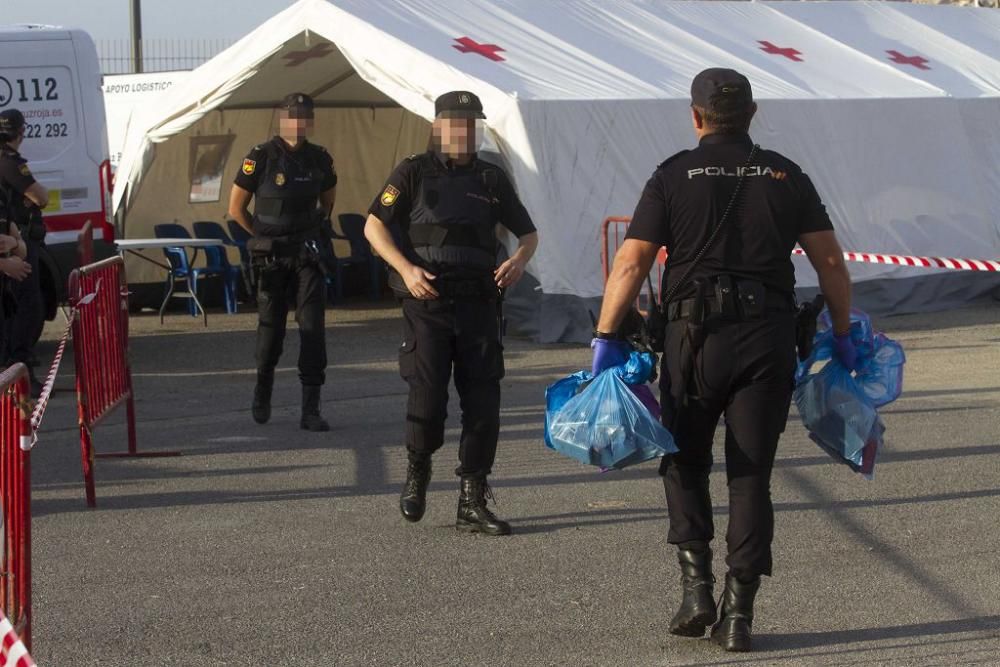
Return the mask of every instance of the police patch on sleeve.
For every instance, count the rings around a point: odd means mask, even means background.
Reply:
[[[387,185],[381,196],[380,201],[382,205],[389,207],[394,204],[400,193],[398,189],[391,185]]]
[[[19,164],[19,172],[24,176],[31,176],[31,171],[27,164]]]
[[[251,159],[244,159],[242,166],[242,171],[245,175],[249,176],[254,174],[256,167],[256,161]]]

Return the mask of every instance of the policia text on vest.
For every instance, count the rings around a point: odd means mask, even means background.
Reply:
[[[400,510],[406,520],[416,522],[423,516],[433,453],[443,445],[449,382],[453,370],[462,413],[458,474],[462,480],[456,524],[457,529],[500,536],[512,532],[509,524],[497,518],[486,506],[487,480],[494,462],[499,432],[500,384],[504,369],[498,306],[502,289],[517,283],[537,245],[535,227],[502,168],[476,157],[477,133],[481,131],[482,105],[474,93],[455,91],[438,97],[433,132],[434,150],[408,158],[398,165],[370,207],[365,233],[376,252],[391,265],[390,284],[402,303],[404,323],[399,353],[400,376],[409,384],[405,442],[409,462],[407,478],[400,499]],[[497,267],[496,225],[500,223],[519,238],[519,248]]]
[[[827,212],[809,178],[794,162],[775,152],[756,148],[747,133],[756,108],[748,79],[733,70],[711,69],[700,73],[692,83],[692,123],[700,145],[669,158],[657,168],[641,193],[626,239],[615,257],[593,343],[595,374],[620,362],[629,351],[617,332],[661,246],[671,249],[661,291],[666,323],[660,381],[663,422],[672,432],[680,452],[664,458],[661,468],[669,517],[668,541],[676,546],[683,584],[683,599],[669,626],[671,633],[700,638],[710,626],[712,640],[730,652],[750,650],[753,603],[763,575],[771,575],[774,520],[769,484],[776,449],[788,415],[795,365],[794,269],[789,254],[799,242],[816,268],[839,338],[849,341],[850,279]],[[728,570],[720,615],[714,602],[711,541],[714,537],[713,506],[709,491],[713,439],[722,413],[725,417],[725,454],[729,491],[729,521],[726,541]]]
[[[313,102],[306,94],[294,93],[285,98],[279,112],[279,134],[266,143],[254,147],[243,161],[235,180],[230,199],[229,214],[255,236],[248,243],[257,276],[258,323],[256,348],[257,378],[252,405],[253,418],[262,425],[270,419],[274,372],[281,354],[285,334],[290,294],[294,294],[300,339],[299,374],[302,386],[301,428],[312,431],[329,431],[329,425],[320,415],[320,388],[324,384],[326,364],[324,260],[331,253],[329,216],[335,201],[337,178],[332,158],[325,148],[308,142],[306,137],[313,127]],[[254,213],[250,216],[248,206],[253,197]]]

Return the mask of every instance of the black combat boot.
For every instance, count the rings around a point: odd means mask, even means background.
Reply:
[[[461,481],[461,493],[458,506],[456,529],[467,532],[480,532],[484,534],[498,536],[511,534],[511,528],[510,524],[497,518],[487,507],[487,495],[492,496],[485,477],[462,476]]]
[[[681,568],[683,597],[680,607],[671,622],[669,630],[672,634],[690,637],[700,637],[704,635],[706,627],[716,622],[717,618],[716,605],[713,595],[713,587],[715,580],[711,570],[712,554],[710,548],[703,551],[694,551],[686,549],[678,549],[678,558]]]
[[[271,416],[271,401],[273,385],[273,375],[258,373],[252,404],[252,415],[255,422],[259,424],[263,424],[268,422]]]
[[[424,514],[426,506],[426,494],[432,474],[431,457],[424,455],[418,456],[409,451],[408,455],[409,459],[407,471],[407,478],[400,496],[400,510],[403,516],[407,521],[414,522],[420,521]]]
[[[753,603],[760,584],[760,577],[758,576],[747,582],[741,581],[730,572],[726,576],[726,583],[721,605],[721,617],[711,630],[711,640],[731,652],[745,652],[751,650],[751,630],[753,618]]]
[[[323,432],[331,430],[328,422],[321,417],[319,409],[320,401],[321,387],[317,385],[302,385],[302,413],[300,423],[300,429],[316,432]]]

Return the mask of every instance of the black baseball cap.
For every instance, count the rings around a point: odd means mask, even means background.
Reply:
[[[0,134],[16,136],[25,125],[25,116],[17,109],[7,109],[0,113]]]
[[[441,118],[466,118],[485,119],[482,104],[477,95],[467,91],[451,91],[438,97],[435,102],[435,116]]]
[[[725,68],[711,68],[702,71],[694,77],[691,87],[692,105],[708,110],[719,112],[729,112],[741,110],[750,107],[753,102],[752,90],[751,85],[747,77],[734,70]]]
[[[283,99],[280,108],[289,112],[292,117],[312,117],[314,113],[314,101],[309,95],[297,92],[288,95]]]

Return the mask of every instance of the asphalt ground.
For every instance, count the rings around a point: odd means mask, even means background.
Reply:
[[[327,435],[298,430],[297,339],[293,325],[278,374],[273,421],[261,427],[250,420],[254,316],[212,314],[209,325],[177,313],[163,326],[150,314],[133,317],[131,346],[141,451],[183,451],[181,457],[97,460],[98,509],[85,507],[70,357],[64,363],[33,457],[34,655],[41,666],[288,665],[879,665],[1000,665],[1000,380],[1000,310],[993,304],[939,314],[882,318],[875,324],[903,343],[908,356],[904,397],[883,411],[888,445],[871,482],[834,463],[809,440],[794,411],[780,445],[772,486],[776,513],[775,576],[764,581],[756,605],[755,654],[725,654],[707,640],[676,638],[665,631],[681,590],[673,550],[666,543],[666,506],[654,463],[603,474],[543,448],[543,389],[564,374],[590,366],[585,346],[544,346],[508,338],[501,441],[493,481],[499,515],[513,522],[515,535],[501,539],[455,532],[458,414],[450,415],[447,446],[437,456],[427,515],[420,524],[406,524],[397,511],[397,494],[406,470],[401,444],[406,388],[395,367],[401,317],[392,306],[328,310],[329,373],[322,406],[334,429]],[[118,410],[95,430],[99,452],[125,448],[124,410]],[[726,523],[725,475],[720,461],[711,482],[721,551]],[[42,353],[51,355],[61,322],[47,328]]]

